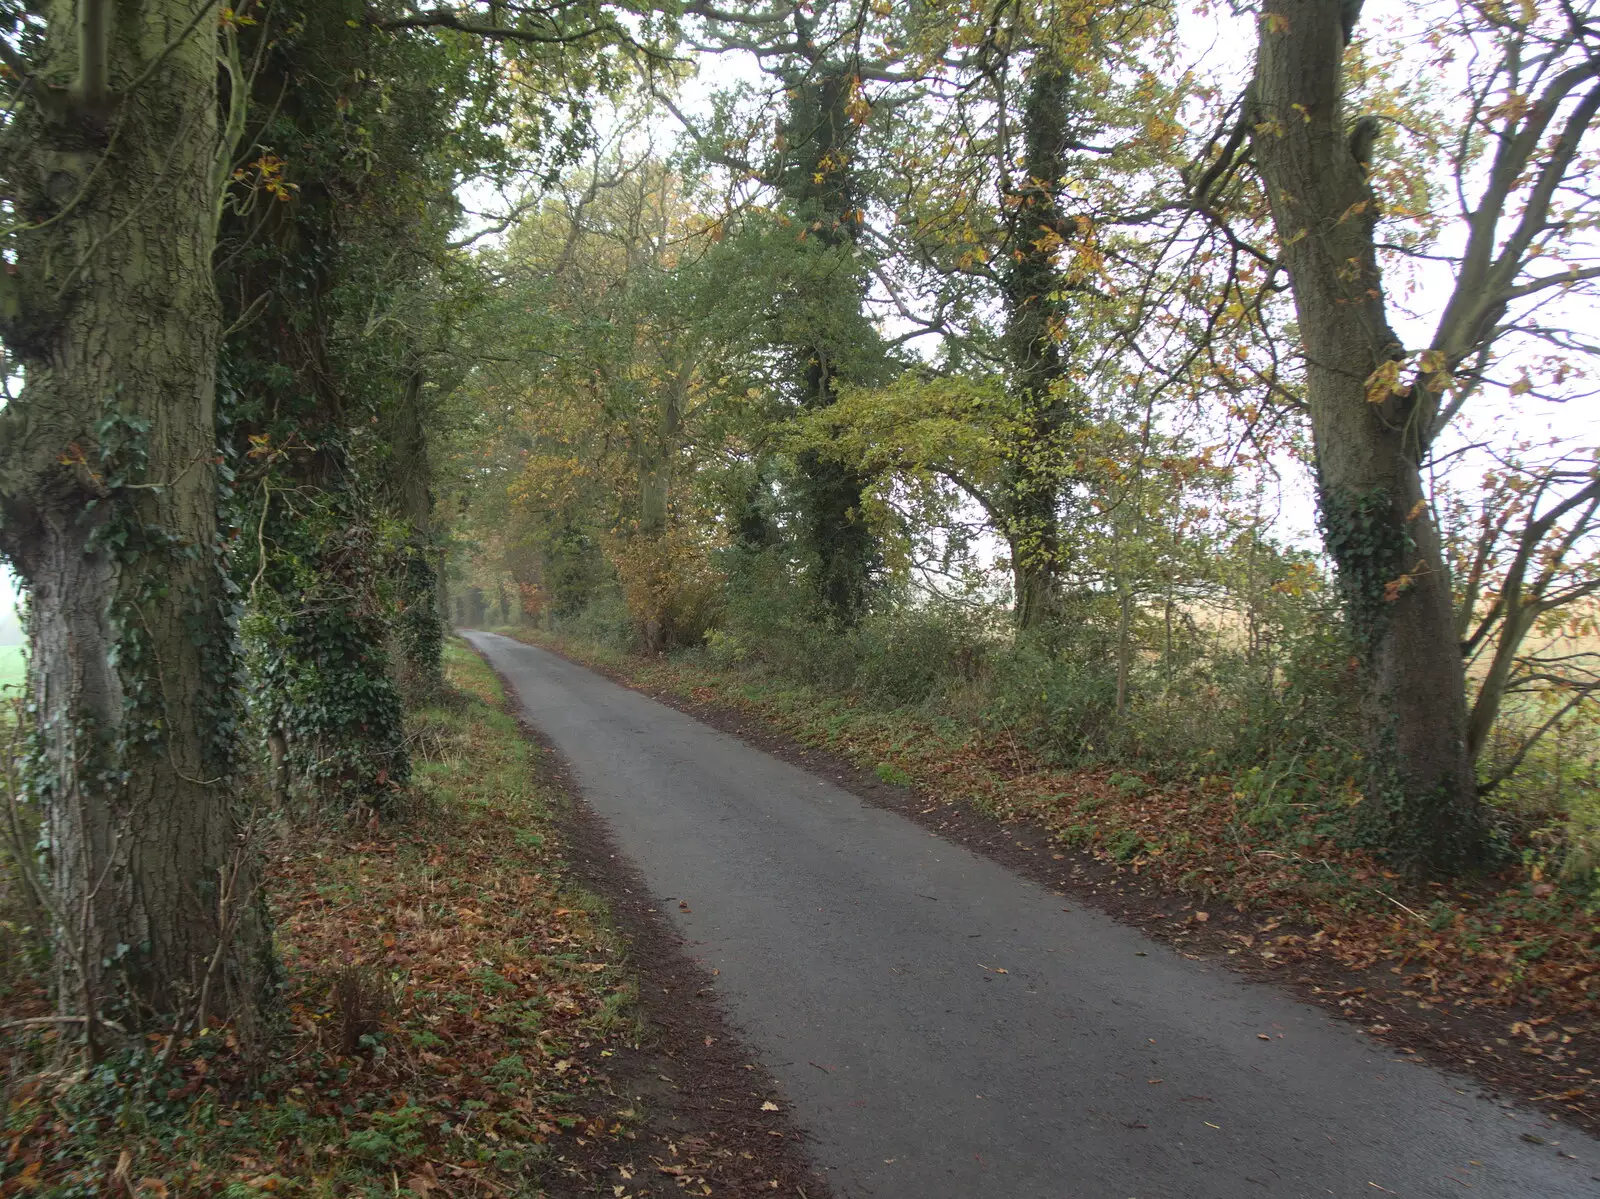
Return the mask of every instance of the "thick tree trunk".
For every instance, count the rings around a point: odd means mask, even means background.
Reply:
[[[670,381],[657,390],[657,419],[652,430],[647,432],[639,456],[638,481],[640,496],[637,536],[654,545],[653,569],[663,575],[671,569],[664,542],[670,530],[672,482],[683,411],[692,363],[682,362]],[[651,656],[666,652],[674,632],[663,612],[653,611],[641,621],[640,633],[644,651]]]
[[[395,564],[380,548],[383,501],[374,470],[368,474],[353,430],[413,397],[407,373],[388,362],[358,356],[341,332],[341,284],[348,284],[364,238],[373,236],[386,175],[329,147],[330,132],[346,126],[339,89],[371,51],[368,33],[350,24],[362,11],[352,0],[326,0],[293,20],[297,33],[283,37],[287,13],[248,27],[247,35],[265,42],[250,49],[258,111],[269,115],[277,135],[294,130],[282,195],[243,187],[222,228],[227,272],[223,282],[226,316],[240,327],[226,346],[227,377],[242,399],[233,431],[241,459],[263,474],[259,520],[267,559],[257,602],[267,618],[255,683],[262,705],[286,735],[289,763],[300,785],[326,803],[387,805],[410,774],[401,703],[392,656],[397,613],[380,583]],[[430,589],[428,550],[413,540],[406,551],[401,582],[407,604]],[[398,218],[391,235],[402,239],[416,232],[410,218]],[[415,641],[420,659],[432,655],[424,627]],[[421,496],[407,499],[416,508],[426,504],[426,475]],[[426,605],[408,608],[426,625]],[[253,130],[261,154],[265,133]]]
[[[1021,411],[1027,437],[1013,448],[1008,464],[1004,507],[1011,540],[1015,583],[1014,619],[1023,630],[1041,624],[1057,606],[1061,560],[1059,509],[1061,490],[1060,438],[1072,415],[1063,392],[1065,370],[1061,346],[1063,293],[1070,285],[1057,264],[1064,239],[1060,192],[1066,165],[1068,76],[1041,56],[1032,69],[1023,117],[1025,183],[1013,192],[1011,251],[1003,288],[1006,316],[1005,344],[1010,363],[1010,387]]]
[[[236,651],[219,543],[214,391],[220,316],[210,270],[220,178],[215,8],[195,22],[193,0],[146,0],[119,5],[108,47],[110,99],[101,108],[64,97],[98,95],[105,87],[81,84],[54,93],[63,110],[49,119],[36,108],[22,117],[30,141],[3,169],[32,228],[17,236],[14,284],[24,298],[0,331],[26,371],[26,388],[0,417],[0,545],[30,588],[37,761],[29,798],[41,802],[61,1010],[139,1024],[204,1007],[252,1032],[262,998],[269,945],[255,890],[255,863],[236,809]],[[47,7],[52,68],[76,70],[75,4],[60,0]],[[151,70],[131,96],[116,92]]]
[[[1014,597],[1012,614],[1019,629],[1037,628],[1057,608],[1058,586],[1055,572],[1039,554],[1035,538],[1014,536],[1009,541],[1012,566]]]
[[[694,367],[693,362],[681,362],[669,383],[657,389],[657,419],[640,452],[638,477],[640,490],[639,533],[654,540],[664,535],[669,524],[673,470],[677,455],[688,386]]]
[[[808,232],[828,247],[842,247],[856,241],[861,210],[851,158],[857,129],[849,111],[855,77],[841,66],[817,64],[811,77],[793,86],[789,135],[796,148],[795,160],[784,187],[800,218],[810,225]],[[862,515],[863,478],[856,470],[831,458],[807,450],[797,457],[804,537],[815,564],[815,592],[824,610],[840,624],[853,625],[865,614],[875,562],[874,538]],[[835,347],[820,339],[796,347],[802,381],[801,403],[808,408],[823,408],[835,402],[840,375]],[[862,302],[859,276],[847,273],[839,282],[838,305],[852,305],[857,316]]]
[[[1118,579],[1118,615],[1115,711],[1119,722],[1127,718],[1133,646],[1131,634],[1132,596],[1124,579]]]
[[[1262,17],[1259,56],[1248,123],[1293,290],[1306,359],[1306,397],[1315,441],[1322,521],[1328,548],[1336,562],[1349,625],[1365,667],[1370,748],[1375,765],[1370,801],[1384,819],[1390,848],[1419,866],[1444,870],[1468,862],[1481,844],[1480,810],[1467,749],[1464,670],[1453,624],[1450,578],[1424,492],[1420,467],[1424,437],[1413,397],[1382,388],[1369,395],[1369,378],[1402,350],[1388,323],[1374,245],[1375,200],[1350,149],[1342,102],[1343,12],[1342,0],[1269,0]]]

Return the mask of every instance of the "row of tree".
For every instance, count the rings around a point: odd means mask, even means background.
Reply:
[[[460,458],[478,564],[507,573],[534,607],[570,614],[618,586],[640,643],[653,650],[736,633],[723,611],[764,554],[773,591],[808,595],[805,618],[845,631],[874,611],[924,602],[895,584],[939,574],[989,540],[1004,546],[1012,614],[1021,635],[1082,619],[1086,600],[1106,598],[1114,614],[1119,712],[1151,605],[1168,628],[1219,597],[1223,575],[1254,570],[1270,473],[1308,467],[1350,657],[1358,663],[1365,786],[1379,841],[1413,866],[1446,872],[1484,861],[1492,831],[1482,798],[1594,693],[1594,655],[1567,637],[1592,625],[1598,480],[1586,435],[1534,444],[1541,402],[1585,399],[1583,317],[1592,307],[1597,25],[1586,7],[1418,5],[1366,31],[1358,3],[1274,2],[1248,15],[1254,69],[1205,74],[1191,52],[1195,16],[1161,4],[1080,0],[906,9],[849,3],[702,11],[692,44],[745,65],[743,81],[693,105],[658,81],[596,152],[484,259],[494,272],[500,360],[473,368],[460,393],[475,422]],[[1277,549],[1267,587],[1315,585],[1317,571]],[[1495,741],[1509,696],[1515,699],[1516,737]],[[682,133],[662,146],[663,108]],[[1488,467],[1493,491],[1478,495],[1474,473]]]
[[[347,0],[255,0],[229,7],[205,0],[0,3],[5,105],[0,118],[0,319],[7,393],[0,419],[0,548],[26,585],[33,732],[11,826],[33,898],[54,943],[58,1002],[98,1043],[105,1030],[224,1019],[253,1034],[274,988],[271,933],[258,883],[259,827],[275,792],[383,810],[409,774],[400,700],[438,687],[441,627],[427,444],[431,396],[450,388],[452,328],[472,298],[458,189],[545,177],[584,144],[590,105],[651,53],[652,15],[602,3],[425,5]]]
[[[289,0],[0,0],[0,325],[7,392],[0,418],[0,549],[28,586],[32,741],[12,831],[40,822],[27,876],[55,941],[60,1005],[90,1031],[222,1018],[251,1031],[272,995],[271,933],[258,889],[256,828],[288,795],[381,811],[409,775],[401,705],[438,687],[447,542],[506,569],[524,608],[578,609],[614,587],[647,649],[701,642],[739,588],[799,598],[802,619],[841,637],[923,580],[951,580],[976,547],[1003,545],[1018,636],[1046,633],[1108,599],[1118,625],[1118,709],[1136,663],[1132,630],[1159,609],[1168,646],[1221,569],[1294,590],[1315,568],[1262,543],[1259,497],[1240,480],[1299,452],[1310,461],[1364,699],[1372,794],[1392,848],[1422,867],[1455,868],[1482,851],[1477,757],[1507,693],[1540,681],[1581,703],[1582,663],[1529,656],[1528,635],[1591,594],[1592,454],[1501,456],[1490,503],[1431,484],[1449,428],[1476,405],[1579,394],[1593,198],[1586,190],[1600,89],[1600,32],[1584,4],[1549,10],[1463,0],[1362,39],[1349,0],[1272,0],[1252,19],[1256,69],[1219,83],[1187,61],[1185,12],[1143,0],[1006,0],[958,6],[779,0],[757,5]],[[694,60],[747,63],[744,82],[692,103]],[[1391,331],[1395,288],[1415,283],[1435,321]],[[1463,651],[1488,665],[1469,690]],[[511,196],[475,214],[462,196]]]

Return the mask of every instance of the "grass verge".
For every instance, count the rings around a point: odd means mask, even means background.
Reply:
[[[718,666],[697,655],[646,659],[600,644],[520,628],[502,632],[554,649],[663,696],[740,714],[794,741],[836,754],[887,784],[911,788],[927,804],[965,802],[1001,822],[1024,822],[1044,832],[1059,861],[1081,850],[1117,872],[1183,898],[1154,917],[1181,949],[1206,942],[1257,972],[1283,971],[1291,979],[1315,967],[1382,977],[1394,1003],[1456,1023],[1479,1016],[1453,1043],[1455,1060],[1465,1069],[1475,1064],[1471,1054],[1517,1059],[1537,1076],[1537,1097],[1591,1123],[1600,1111],[1600,1079],[1593,1070],[1600,1036],[1600,920],[1591,894],[1542,878],[1535,860],[1498,876],[1458,884],[1413,886],[1369,854],[1337,843],[1355,793],[1328,794],[1252,775],[1175,785],[1128,769],[1051,769],[1006,735],[913,708],[886,709],[750,671]],[[1361,1006],[1353,981],[1340,1004]]]
[[[13,691],[25,682],[26,665],[25,648],[20,645],[0,645],[0,691]]]
[[[381,827],[324,821],[285,825],[271,851],[270,899],[286,982],[271,1050],[252,1065],[242,1060],[227,1029],[204,1029],[158,1066],[159,1037],[87,1069],[44,1027],[13,1030],[3,1052],[8,1072],[0,1193],[52,1196],[519,1196],[713,1191],[643,1130],[645,1115],[611,1077],[613,1064],[637,1042],[636,982],[598,902],[569,885],[559,856],[558,791],[532,769],[535,747],[504,710],[498,680],[471,651],[452,643],[446,650],[447,701],[411,715],[416,780],[405,818]],[[45,962],[12,953],[6,1007],[12,1017],[44,1011],[35,975]],[[648,1182],[612,1190],[638,1175]]]

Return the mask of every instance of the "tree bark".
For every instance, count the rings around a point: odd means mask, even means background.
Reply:
[[[222,227],[224,308],[236,331],[224,347],[228,381],[241,398],[232,430],[241,461],[261,472],[265,558],[257,604],[264,617],[255,686],[260,705],[285,733],[296,782],[331,805],[367,803],[384,809],[410,774],[401,700],[392,655],[398,614],[379,583],[397,564],[381,550],[381,478],[354,432],[416,397],[405,366],[354,350],[346,295],[367,244],[380,239],[401,244],[417,230],[409,212],[395,216],[385,190],[391,176],[330,147],[329,133],[343,126],[340,87],[358,66],[373,67],[370,31],[350,23],[361,11],[351,0],[326,0],[295,19],[292,37],[269,16],[250,28],[253,89],[277,139],[292,129],[293,156],[279,164],[278,195],[263,183],[241,185]],[[428,551],[411,540],[400,563],[407,604],[430,588]],[[252,130],[253,154],[270,157],[263,130]],[[431,652],[419,635],[419,658]],[[425,620],[427,607],[408,609]]]
[[[394,420],[392,493],[396,509],[410,530],[400,558],[400,603],[395,632],[397,644],[394,659],[399,692],[412,705],[432,701],[443,688],[442,656],[443,626],[432,522],[433,503],[426,431],[421,408],[424,374],[418,367],[410,373]]]
[[[847,67],[817,62],[807,78],[793,83],[788,135],[797,152],[783,187],[800,218],[821,244],[835,249],[857,241],[861,210],[852,158],[856,126],[848,110],[856,78]],[[863,477],[853,468],[812,451],[797,456],[805,542],[815,562],[815,592],[824,610],[843,626],[857,623],[866,610],[875,562],[873,536],[862,515]],[[825,407],[834,403],[841,374],[839,359],[846,346],[833,346],[825,335],[795,348],[801,379],[801,404],[808,409]],[[858,272],[841,272],[836,300],[842,318],[847,304],[853,317],[860,317],[861,284]],[[857,327],[850,321],[840,321],[846,329]]]
[[[1059,442],[1071,414],[1061,390],[1066,375],[1061,344],[1061,296],[1069,285],[1056,263],[1064,240],[1060,192],[1066,164],[1069,77],[1041,52],[1031,71],[1022,120],[1026,182],[1013,192],[1011,251],[1002,286],[1006,313],[1005,345],[1010,362],[1010,385],[1020,410],[1024,434],[1008,462],[1004,507],[1013,549],[1014,613],[1018,628],[1027,629],[1041,624],[1057,606],[1061,560]]]
[[[1423,486],[1421,466],[1426,440],[1416,396],[1382,387],[1369,397],[1369,380],[1403,352],[1386,319],[1384,293],[1374,246],[1376,203],[1349,145],[1342,93],[1342,0],[1268,0],[1262,15],[1257,68],[1247,120],[1293,291],[1306,363],[1306,398],[1314,437],[1320,508],[1326,544],[1337,565],[1348,624],[1364,667],[1368,747],[1375,766],[1368,801],[1383,820],[1385,840],[1397,855],[1424,869],[1448,870],[1471,861],[1483,842],[1481,815],[1467,749],[1464,669],[1453,625],[1451,583]]]
[[[1,166],[26,226],[15,236],[12,280],[22,297],[0,329],[27,376],[22,394],[0,414],[0,545],[30,592],[35,761],[28,797],[42,804],[46,889],[53,907],[58,1001],[63,1013],[108,1017],[136,1027],[203,1007],[253,1034],[269,973],[269,939],[256,892],[255,860],[238,809],[235,613],[222,566],[214,405],[220,314],[210,272],[220,180],[216,6],[181,0],[126,2],[86,65],[110,77],[80,88],[73,2],[47,4],[49,77],[35,83],[71,100],[21,112]]]

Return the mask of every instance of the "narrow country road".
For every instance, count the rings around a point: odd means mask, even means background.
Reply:
[[[1536,1199],[1600,1196],[1600,1143],[1520,1109],[1478,1099],[1473,1083],[1395,1060],[1399,1055],[1274,990],[1182,956],[1094,911],[1088,911],[827,782],[551,654],[493,634],[469,632],[465,636],[513,684],[526,716],[566,756],[585,797],[715,980],[730,1016],[780,1083],[840,1197],[898,1199],[1295,1199],[1299,1196]]]

